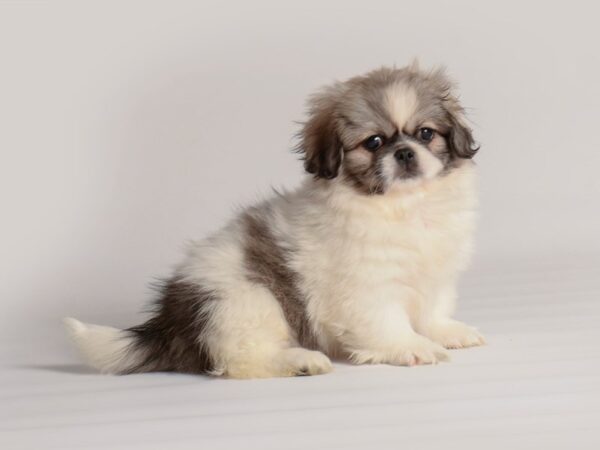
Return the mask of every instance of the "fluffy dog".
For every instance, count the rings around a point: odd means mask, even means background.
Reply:
[[[471,160],[477,150],[452,84],[441,70],[424,72],[415,65],[402,69],[382,68],[324,88],[309,99],[308,118],[299,134],[298,152],[302,155],[309,174],[297,190],[275,194],[271,199],[246,209],[216,234],[190,245],[185,258],[162,288],[153,316],[146,323],[124,330],[82,323],[74,319],[65,319],[68,331],[88,364],[104,372],[121,374],[151,371],[176,371],[244,378],[323,374],[332,370],[331,358],[345,358],[357,364],[382,363],[397,365],[433,364],[448,358],[446,349],[482,345],[483,337],[473,328],[451,318],[455,306],[457,277],[469,260],[476,205],[474,165]]]

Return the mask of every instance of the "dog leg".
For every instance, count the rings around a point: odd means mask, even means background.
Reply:
[[[450,359],[444,348],[431,340],[416,333],[413,329],[408,315],[400,301],[394,300],[372,301],[360,308],[346,308],[344,313],[340,312],[338,318],[348,322],[341,330],[333,331],[338,337],[342,349],[354,363],[361,364],[369,363],[374,364],[381,364],[404,365],[409,366],[427,364],[433,364]],[[360,316],[353,317],[354,311],[361,311]]]
[[[441,289],[432,306],[431,314],[423,320],[418,328],[418,332],[448,349],[453,349],[477,346],[485,344],[485,339],[475,328],[456,320],[452,319],[451,316],[454,312],[456,300],[456,291],[453,285],[449,285]]]

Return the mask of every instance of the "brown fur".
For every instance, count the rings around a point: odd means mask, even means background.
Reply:
[[[245,229],[246,233],[245,242],[245,264],[248,278],[252,281],[266,286],[272,293],[279,303],[286,319],[294,333],[299,344],[303,347],[317,350],[318,346],[308,320],[304,299],[297,285],[298,274],[291,270],[287,263],[286,253],[290,251],[278,245],[268,226],[266,219],[268,212],[263,209],[254,208],[244,214]]]
[[[130,369],[128,373],[155,371],[173,371],[187,373],[204,373],[212,370],[212,363],[206,351],[199,343],[199,339],[206,325],[200,312],[202,307],[208,302],[217,301],[213,293],[204,291],[196,284],[186,282],[177,278],[173,278],[160,287],[160,296],[156,304],[156,313],[147,323],[126,330],[135,337],[132,351],[141,352],[144,356],[142,362]]]

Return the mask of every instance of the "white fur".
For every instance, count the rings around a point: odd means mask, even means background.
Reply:
[[[415,145],[411,147],[415,151],[417,160],[422,171],[422,176],[427,180],[433,179],[435,177],[442,171],[443,165],[441,161],[437,158],[429,151],[425,149],[419,145]]]
[[[425,362],[435,362],[444,351],[432,342],[424,343],[416,333],[435,329],[438,322],[453,313],[454,287],[457,272],[464,267],[469,253],[474,214],[473,167],[469,164],[447,175],[400,188],[383,196],[357,197],[343,183],[335,183],[326,199],[337,207],[333,211],[319,201],[311,210],[314,220],[327,220],[328,227],[315,236],[305,229],[304,242],[311,241],[316,248],[300,262],[299,272],[306,274],[306,288],[309,293],[309,309],[322,325],[320,332],[324,348],[340,350],[358,362],[385,362],[395,364],[410,364],[415,357]]]
[[[75,344],[80,353],[84,358],[88,365],[95,368],[104,373],[121,373],[136,364],[137,358],[134,351],[129,348],[132,342],[131,337],[127,335],[124,331],[111,327],[88,324],[83,323],[73,318],[64,318],[64,325],[71,339]]]
[[[399,82],[390,86],[386,91],[387,110],[390,111],[391,117],[393,119],[398,130],[403,130],[416,111],[419,104],[417,94],[413,88],[401,82]]]

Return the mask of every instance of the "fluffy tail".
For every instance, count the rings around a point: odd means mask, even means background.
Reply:
[[[69,336],[83,357],[87,364],[103,373],[119,374],[128,372],[139,363],[139,352],[133,348],[134,339],[133,335],[125,331],[110,327],[83,323],[73,318],[64,318],[64,324]]]

